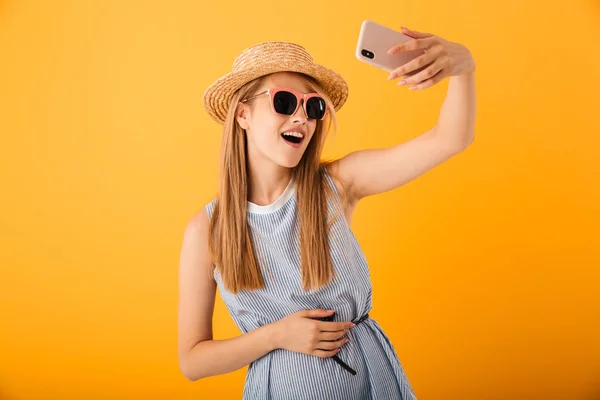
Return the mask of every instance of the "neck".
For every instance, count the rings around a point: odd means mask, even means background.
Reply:
[[[260,206],[271,204],[281,196],[289,183],[292,176],[292,169],[278,166],[271,169],[260,169],[260,172],[249,170],[248,201]]]

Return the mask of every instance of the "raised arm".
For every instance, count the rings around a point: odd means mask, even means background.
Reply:
[[[335,162],[338,176],[352,201],[356,202],[363,197],[391,190],[401,186],[421,175],[468,147],[474,139],[474,131],[476,108],[475,79],[475,63],[469,50],[461,44],[449,42],[436,36],[404,29],[404,32],[415,39],[394,47],[388,52],[393,53],[410,50],[423,49],[426,53],[392,72],[389,79],[406,76],[399,84],[416,86],[409,88],[418,90],[430,87],[446,77],[450,77],[447,94],[442,106],[437,123],[433,128],[414,138],[389,148],[360,150],[349,154]]]

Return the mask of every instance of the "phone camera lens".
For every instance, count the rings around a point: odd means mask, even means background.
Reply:
[[[361,52],[362,55],[368,58],[372,59],[374,58],[374,54],[371,52],[365,49],[364,48]]]

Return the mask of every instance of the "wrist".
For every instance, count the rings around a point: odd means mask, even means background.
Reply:
[[[466,76],[470,76],[474,74],[476,67],[475,59],[471,58],[466,62],[465,61],[465,66],[464,70],[461,74],[461,75]]]
[[[475,68],[474,66],[450,77],[450,80],[458,82],[463,82],[467,83],[473,81],[475,76]]]
[[[264,330],[264,335],[269,351],[275,350],[280,348],[279,343],[279,331],[278,327],[274,321],[273,323],[263,326]]]

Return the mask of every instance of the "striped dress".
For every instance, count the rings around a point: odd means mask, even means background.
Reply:
[[[232,318],[242,332],[246,333],[264,325],[272,323],[298,311],[319,308],[335,310],[334,321],[359,321],[346,335],[351,341],[342,346],[336,358],[323,358],[277,348],[248,365],[243,394],[244,400],[363,400],[367,399],[388,400],[415,400],[416,396],[390,340],[376,321],[367,315],[372,307],[372,288],[367,261],[343,214],[337,218],[331,228],[329,242],[335,277],[329,284],[317,290],[304,291],[302,287],[299,229],[294,181],[293,177],[281,196],[270,205],[262,206],[248,202],[248,222],[265,284],[263,289],[251,291],[243,290],[236,295],[226,291],[217,268],[213,273],[221,296]],[[340,197],[334,182],[326,170],[326,180],[336,194],[336,202],[329,201],[328,208],[331,217],[338,211]],[[209,217],[213,214],[216,198],[205,206]]]

